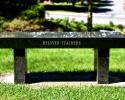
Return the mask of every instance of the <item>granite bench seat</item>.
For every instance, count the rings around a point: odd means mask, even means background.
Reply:
[[[94,65],[97,70],[97,83],[101,84],[105,84],[109,83],[109,74],[108,76],[109,68],[109,52],[110,48],[125,48],[125,36],[118,32],[4,32],[0,33],[0,48],[12,48],[14,51],[14,77],[15,83],[25,83],[26,81],[26,75],[27,71],[26,61],[26,57],[25,49],[28,48],[94,48],[95,50],[95,55],[94,59],[95,65]]]

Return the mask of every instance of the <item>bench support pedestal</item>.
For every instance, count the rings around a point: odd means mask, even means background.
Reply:
[[[26,81],[26,70],[27,72],[26,67],[26,62],[25,53],[25,49],[14,49],[14,82],[18,84],[19,83],[25,83]]]
[[[109,82],[109,49],[107,48],[105,49],[98,49],[97,54],[97,83],[100,84],[108,84]]]

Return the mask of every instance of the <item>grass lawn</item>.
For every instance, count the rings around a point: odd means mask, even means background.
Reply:
[[[27,52],[27,61],[28,71],[31,72],[53,72],[57,71],[61,72],[68,71],[66,72],[79,71],[92,71],[93,69],[93,49],[28,49]],[[110,71],[118,72],[117,71],[125,72],[125,67],[124,69],[125,64],[125,60],[124,62],[125,56],[125,49],[111,49],[110,54]],[[13,70],[13,53],[12,49],[0,49],[0,73],[5,73],[14,71]]]
[[[34,89],[27,85],[14,85],[0,84],[0,100],[50,100],[125,100],[124,93],[125,95],[125,89],[120,87],[108,87],[92,86],[88,87],[84,86],[80,87],[46,87],[38,89]],[[81,71],[85,72],[94,70],[93,69],[93,49],[29,49],[27,50],[28,66],[28,71],[31,72],[59,72],[68,72]],[[125,72],[125,67],[124,69],[125,63],[124,59],[125,57],[125,49],[111,49],[110,66],[110,71],[115,72]],[[13,72],[13,53],[12,49],[0,49],[0,74]]]
[[[87,87],[55,87],[46,87],[38,89],[33,89],[33,88],[21,85],[8,85],[0,84],[0,100],[125,100],[125,95],[124,97],[125,91],[125,89],[120,87],[91,87],[93,86]]]

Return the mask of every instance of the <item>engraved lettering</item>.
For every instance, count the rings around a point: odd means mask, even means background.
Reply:
[[[43,45],[51,46],[52,45],[59,45],[59,41],[43,41]]]
[[[64,45],[69,46],[67,45],[72,46],[81,45],[81,42],[79,41],[62,41],[61,44]]]
[[[42,44],[44,46],[80,46],[81,45],[81,41],[43,41]]]

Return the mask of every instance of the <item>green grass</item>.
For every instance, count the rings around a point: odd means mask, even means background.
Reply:
[[[43,87],[36,89],[37,88],[32,88],[28,85],[16,85],[4,84],[0,84],[0,100],[50,100],[125,100],[124,93],[125,95],[125,89],[120,87],[107,87],[93,86],[85,87],[87,86],[73,87]],[[93,69],[93,49],[29,49],[27,50],[28,66],[28,71],[31,72],[51,72],[58,71],[63,72],[67,71],[71,72],[76,71],[92,71]],[[110,71],[115,72],[125,72],[125,67],[124,69],[125,63],[124,59],[125,57],[125,49],[111,49],[110,66]],[[0,49],[0,73],[8,73],[13,72],[13,53],[12,49]]]
[[[0,84],[0,96],[1,94],[0,100],[125,100],[125,95],[124,97],[125,91],[125,89],[120,87],[91,87],[93,86],[88,87],[84,86],[86,87],[46,87],[38,89],[33,89],[33,88],[21,85],[10,85]]]
[[[62,72],[67,71],[67,72],[80,71],[92,71],[93,69],[93,49],[28,49],[27,52],[27,61],[28,71],[31,72],[51,72],[58,71]],[[121,72],[125,72],[125,67],[124,69],[125,63],[124,59],[125,57],[125,49],[111,49],[110,54],[110,71],[114,71],[115,72],[119,71]],[[0,73],[14,72],[13,71],[13,50],[11,49],[0,49]]]
[[[6,73],[14,71],[12,70],[13,68],[13,64],[14,66],[13,61],[13,54],[12,49],[0,49],[0,73]]]
[[[112,49],[110,53],[111,57],[110,55],[110,71],[119,72],[117,71],[124,72],[125,72],[125,61],[124,63],[125,55],[125,49]]]
[[[32,50],[28,50],[28,57],[29,61],[28,63],[30,72],[31,71],[45,71],[43,72],[50,71],[79,71],[87,69],[85,70],[92,70],[92,67],[89,66],[91,66],[93,62],[92,61],[93,57],[92,56],[92,50],[75,49],[45,49],[41,50],[36,49]],[[87,57],[89,59],[84,59]],[[85,67],[85,69],[83,68]]]

